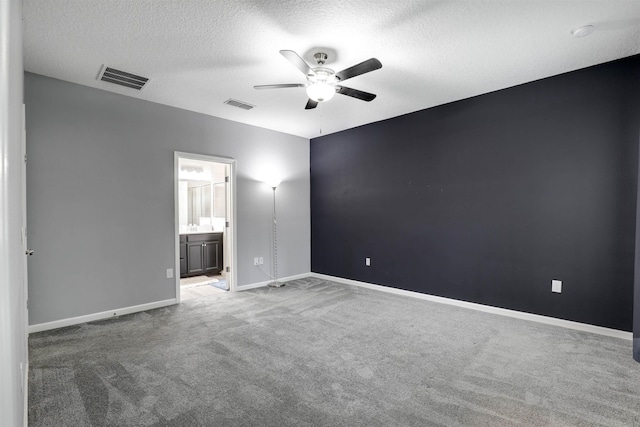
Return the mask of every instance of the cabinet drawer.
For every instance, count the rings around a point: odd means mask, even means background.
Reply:
[[[194,234],[186,235],[187,239],[188,242],[203,241],[208,241],[221,240],[222,233],[205,233],[203,234]]]
[[[182,243],[186,243],[187,241],[187,236],[185,235],[179,235],[179,242]]]

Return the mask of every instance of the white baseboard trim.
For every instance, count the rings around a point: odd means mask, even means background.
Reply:
[[[587,332],[633,341],[633,333],[588,324],[512,310],[436,296],[348,279],[311,272],[285,277],[277,280],[284,282],[309,277],[313,277],[326,280],[375,290],[425,300],[515,318]],[[177,304],[176,298],[123,308],[33,325],[28,326],[28,334],[114,317]],[[236,287],[238,292],[267,286],[272,280],[244,285]]]
[[[243,291],[258,288],[267,286],[272,281],[270,280],[268,281],[260,282],[239,286],[236,287],[236,291]]]
[[[310,273],[310,276],[330,281],[362,287],[379,291],[445,304],[515,318],[576,330],[623,339],[631,341],[633,338],[633,333],[577,322],[512,310],[474,303],[436,296],[379,285],[316,273]]]
[[[108,318],[167,306],[177,304],[177,298],[166,300],[117,309],[70,318],[32,325],[28,327],[28,334],[55,329]],[[242,291],[267,286],[272,280],[267,281],[240,286],[236,287],[236,291]],[[300,274],[277,279],[282,282],[308,277],[310,273]]]
[[[28,334],[84,323],[123,315],[164,307],[177,304],[177,299],[171,299],[122,308],[96,313],[69,318],[43,323],[28,326]]]
[[[269,281],[260,282],[239,286],[236,289],[236,291],[241,291],[248,290],[268,286],[268,284],[272,282],[272,280],[267,280]],[[286,277],[278,278],[278,282],[285,282],[304,278],[309,277],[313,273],[301,273],[303,274],[294,275]]]

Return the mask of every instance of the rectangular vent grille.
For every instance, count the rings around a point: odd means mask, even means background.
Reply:
[[[104,66],[99,76],[99,80],[116,84],[138,90],[143,89],[149,80],[148,78],[140,76],[130,73],[115,69],[110,67]]]
[[[245,110],[249,110],[254,108],[256,107],[252,105],[244,102],[233,99],[229,99],[223,103],[225,103],[225,104],[240,108]]]

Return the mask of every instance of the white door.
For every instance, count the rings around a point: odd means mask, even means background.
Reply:
[[[231,216],[230,177],[230,172],[231,166],[228,164],[225,165],[225,182],[224,186],[225,196],[225,221],[224,244],[224,266],[227,290],[230,290],[230,286],[232,281],[230,272],[232,255],[231,252],[232,245],[230,244],[232,235],[231,224]]]
[[[231,269],[226,274],[227,286],[230,291],[236,291],[237,287],[236,240],[236,227],[235,184],[236,165],[234,161],[227,163],[225,170],[226,174],[225,193],[225,217],[226,215],[225,233],[227,237],[225,243],[225,268]]]

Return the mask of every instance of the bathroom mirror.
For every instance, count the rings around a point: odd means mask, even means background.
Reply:
[[[187,183],[187,202],[188,208],[187,223],[197,225],[207,225],[211,224],[212,208],[212,187],[210,182],[189,180]]]

